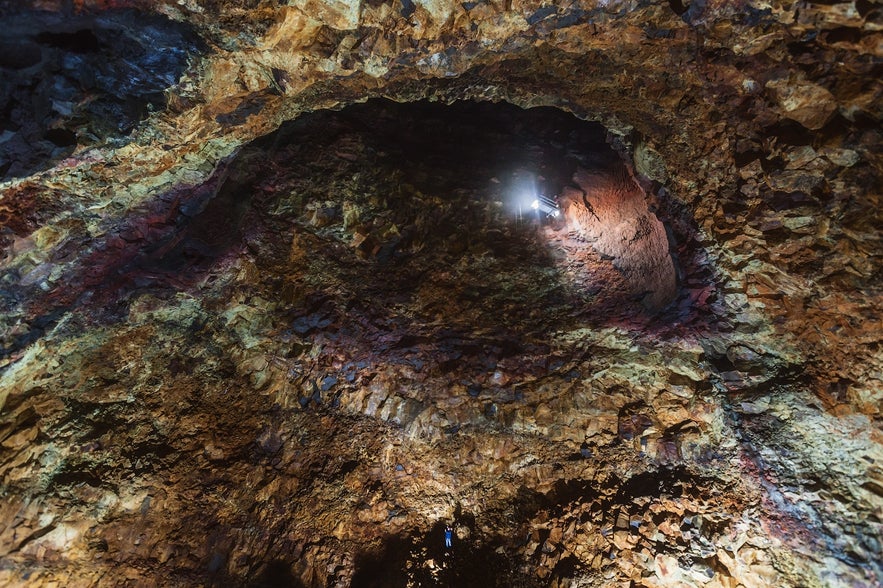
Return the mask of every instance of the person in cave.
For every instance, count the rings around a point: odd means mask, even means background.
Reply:
[[[452,539],[453,531],[451,526],[447,525],[445,529],[445,548],[449,550],[452,546]]]

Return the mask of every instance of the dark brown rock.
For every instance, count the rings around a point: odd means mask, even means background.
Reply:
[[[879,9],[868,3],[702,3],[379,2],[187,0],[0,2],[8,39],[0,43],[0,175],[0,231],[0,584],[13,586],[170,585],[876,586],[880,584],[881,436],[881,107]],[[562,218],[505,215],[512,178],[528,178],[561,206]],[[450,522],[458,540],[446,552],[442,532]],[[499,102],[557,110],[522,113]],[[382,96],[404,104],[353,105]]]

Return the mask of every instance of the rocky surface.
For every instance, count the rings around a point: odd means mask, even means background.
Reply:
[[[146,114],[164,105],[163,92],[177,81],[186,66],[188,55],[197,51],[196,37],[189,33],[187,26],[156,15],[142,14],[126,11],[92,15],[49,12],[12,13],[4,18],[4,39],[0,49],[0,69],[4,78],[0,98],[5,113],[0,141],[0,178],[25,176],[72,154],[78,145],[125,143],[125,137]]]
[[[18,586],[350,586],[879,586],[883,580],[883,436],[881,432],[881,101],[882,9],[875,2],[576,2],[563,7],[527,1],[303,2],[34,0],[0,3],[10,36],[3,43],[0,215],[0,583]],[[524,192],[558,198],[559,217],[525,211]],[[447,523],[455,529],[452,549],[442,543]]]

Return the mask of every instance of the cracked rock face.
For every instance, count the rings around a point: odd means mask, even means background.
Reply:
[[[0,584],[14,586],[791,586],[880,586],[883,502],[881,232],[883,10],[876,3],[576,2],[565,7],[530,1],[415,1],[32,0],[0,3],[6,34],[0,49]]]

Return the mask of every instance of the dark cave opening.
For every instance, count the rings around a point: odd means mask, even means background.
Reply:
[[[454,538],[451,548],[446,548],[444,542],[445,523],[438,521],[424,534],[406,538],[395,536],[387,537],[379,551],[362,553],[356,560],[351,584],[352,588],[375,588],[416,586],[471,587],[489,587],[509,585],[514,562],[501,550],[497,550],[503,543]],[[462,524],[458,527],[465,529],[466,525]]]
[[[595,326],[616,326],[643,333],[676,332],[682,324],[712,324],[714,313],[701,311],[711,302],[713,286],[700,250],[684,262],[683,252],[691,246],[690,236],[681,234],[691,218],[666,228],[650,209],[649,198],[631,177],[622,156],[608,147],[605,128],[554,108],[525,109],[506,103],[458,102],[448,105],[433,102],[399,103],[377,99],[343,108],[305,114],[245,147],[202,185],[156,199],[118,231],[122,239],[94,249],[85,262],[89,268],[79,286],[39,298],[33,306],[48,317],[83,300],[101,303],[103,320],[117,320],[126,313],[130,301],[145,293],[163,297],[222,279],[239,256],[246,254],[254,268],[253,286],[268,300],[277,300],[288,309],[278,329],[283,340],[315,340],[344,351],[353,366],[379,356],[433,375],[470,372],[468,384],[492,391],[500,387],[493,375],[499,365],[540,374],[555,364],[546,341],[556,331]],[[541,196],[548,205],[543,211],[529,205]],[[62,144],[71,138],[59,131],[51,136]],[[323,401],[338,401],[322,392]]]
[[[360,385],[359,373],[369,365],[397,366],[425,378],[440,378],[465,385],[476,401],[493,408],[483,412],[489,425],[508,426],[507,406],[521,398],[506,385],[509,378],[570,370],[548,343],[557,331],[612,326],[650,337],[683,321],[707,319],[692,306],[704,283],[680,289],[670,233],[648,207],[649,198],[631,176],[621,156],[607,145],[605,128],[554,108],[523,109],[507,103],[461,102],[451,103],[374,101],[306,114],[245,147],[193,194],[177,195],[178,216],[169,230],[111,273],[113,297],[124,312],[126,301],[145,292],[160,296],[229,278],[231,267],[245,256],[249,262],[231,273],[248,276],[241,288],[281,306],[273,327],[293,358],[310,345],[321,346],[327,353],[328,380],[303,391],[297,401],[303,409],[376,410],[348,397],[346,390]],[[401,425],[414,419],[425,400],[418,398],[388,417]],[[551,204],[548,210],[533,210],[529,200],[543,195]],[[235,281],[224,296],[238,296]]]
[[[331,272],[343,282],[361,285],[360,298],[377,288],[382,298],[404,303],[413,302],[426,282],[451,294],[448,303],[464,302],[461,315],[481,324],[494,314],[513,324],[535,316],[534,330],[543,328],[557,311],[579,314],[588,311],[598,321],[655,316],[678,296],[677,267],[665,227],[648,208],[648,200],[619,155],[607,145],[605,128],[554,108],[523,109],[506,103],[458,102],[448,105],[430,102],[402,103],[374,100],[339,110],[307,114],[245,148],[227,171],[228,182],[191,227],[192,248],[221,250],[232,226],[260,241],[269,232],[281,230],[308,249],[323,241],[340,250],[331,255],[313,251],[305,271]],[[277,259],[290,256],[296,245],[283,253],[277,243],[258,247],[265,265],[282,271]],[[437,277],[442,273],[451,274],[443,286]],[[422,314],[427,318],[439,310],[424,308]],[[380,281],[355,276],[366,271]]]
[[[116,255],[118,260],[132,260],[117,268],[115,290],[193,282],[211,272],[218,259],[244,245],[256,251],[258,265],[279,284],[274,297],[291,298],[293,272],[309,282],[330,275],[346,286],[332,296],[346,312],[372,298],[410,305],[424,319],[491,327],[531,323],[521,331],[547,331],[564,317],[580,316],[592,323],[662,320],[659,313],[678,297],[677,268],[671,234],[650,209],[648,197],[630,175],[620,155],[607,146],[605,128],[554,108],[523,109],[506,103],[457,102],[450,105],[428,102],[406,103],[374,100],[335,111],[309,113],[245,147],[232,162],[221,167],[206,185],[185,196],[171,229],[148,244],[129,239],[143,250],[136,255]],[[445,304],[423,299],[423,290],[447,291]],[[71,137],[57,130],[50,137],[62,144]]]
[[[40,303],[53,310],[83,299],[100,301],[108,321],[125,313],[130,299],[145,293],[164,296],[220,279],[237,257],[246,252],[255,267],[255,285],[265,297],[287,305],[287,326],[279,325],[284,338],[319,338],[347,351],[355,363],[377,354],[442,373],[463,367],[480,374],[526,353],[535,359],[522,363],[525,370],[548,369],[546,341],[555,330],[610,325],[648,334],[693,323],[711,324],[714,314],[702,311],[714,295],[700,251],[683,253],[691,247],[688,218],[666,227],[650,209],[651,200],[630,174],[622,156],[607,145],[605,128],[554,108],[525,109],[506,103],[458,102],[448,105],[431,102],[401,103],[377,99],[365,103],[306,114],[246,146],[201,186],[160,198],[138,213],[163,222],[151,229],[141,219],[119,229],[122,239],[88,257],[89,280]],[[679,207],[670,205],[665,222],[670,222]],[[535,211],[530,202],[543,198],[543,208]]]

